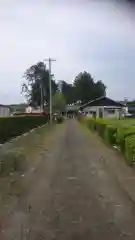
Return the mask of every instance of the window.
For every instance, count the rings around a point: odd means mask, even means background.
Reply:
[[[109,109],[107,110],[108,114],[115,114],[115,109]]]

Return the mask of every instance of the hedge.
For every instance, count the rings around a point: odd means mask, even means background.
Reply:
[[[125,140],[128,136],[135,135],[135,127],[133,126],[122,126],[117,128],[116,137],[116,143],[120,148],[123,153],[125,152]]]
[[[88,127],[89,128],[93,131],[97,130],[96,129],[96,122],[94,118],[87,118],[86,120],[86,124]]]
[[[131,135],[133,136],[126,137],[125,142],[125,156],[128,163],[128,164],[132,165],[135,161],[135,135]]]
[[[83,121],[87,127],[93,131],[97,131],[100,137],[102,137],[105,141],[105,142],[110,144],[119,146],[121,151],[124,155],[126,158],[128,164],[135,162],[135,126],[133,121],[131,122],[114,120],[102,119],[96,118],[98,119],[92,118],[86,118]]]
[[[48,117],[46,116],[14,116],[10,117],[0,117],[0,143],[3,143],[9,140],[10,139],[20,135],[32,129],[45,124],[48,120]]]
[[[106,123],[106,128],[104,133],[104,137],[106,142],[113,145],[116,144],[116,135],[117,127],[112,125],[107,125]]]

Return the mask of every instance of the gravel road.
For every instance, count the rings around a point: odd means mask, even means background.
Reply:
[[[56,134],[47,150],[43,151],[41,154],[38,166],[32,173],[24,184],[26,188],[25,194],[21,196],[16,206],[14,206],[13,212],[7,216],[7,224],[0,237],[1,240],[12,240],[10,239],[24,240],[28,239],[33,240],[99,240],[135,239],[135,205],[123,186],[124,182],[118,180],[115,173],[115,168],[108,164],[109,160],[116,162],[117,169],[117,161],[121,161],[114,150],[107,150],[107,147],[92,134],[88,137],[82,127],[74,120],[70,120],[62,126],[60,131]],[[124,162],[125,168],[129,171]]]

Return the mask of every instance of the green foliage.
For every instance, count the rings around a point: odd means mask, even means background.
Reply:
[[[104,122],[96,121],[96,130],[98,133],[100,137],[104,138],[104,136],[106,125]]]
[[[104,137],[106,142],[113,145],[116,144],[116,135],[117,127],[112,125],[108,125],[106,124],[105,132],[104,133]]]
[[[46,116],[16,116],[11,117],[1,117],[0,120],[0,143],[4,143],[4,142],[9,140],[10,139],[15,137],[21,135],[21,134],[26,132],[33,128],[35,128],[46,123],[48,121],[48,117]]]
[[[66,103],[67,104],[71,104],[76,101],[75,92],[75,87],[71,84],[68,83],[64,81],[61,81],[61,89],[65,99]]]
[[[70,104],[74,102],[80,101],[83,103],[87,102],[96,98],[102,96],[106,94],[106,86],[102,83],[104,82],[100,81],[95,82],[90,73],[86,72],[81,72],[76,76],[74,81],[73,84],[66,83],[65,81],[61,81],[61,86],[62,92],[65,98],[67,104]]]
[[[38,62],[37,64],[33,65],[29,68],[26,71],[24,75],[25,80],[22,86],[22,91],[25,95],[26,96],[29,103],[33,105],[37,106],[41,105],[43,99],[43,104],[46,100],[46,102],[49,102],[49,72],[47,68],[46,70],[46,64],[45,66],[44,62]],[[54,94],[55,93],[57,89],[57,85],[53,79],[52,78],[51,84],[52,82],[52,94]]]
[[[91,129],[93,131],[97,130],[96,129],[96,122],[94,118],[86,118],[86,124],[90,130]]]
[[[132,165],[135,161],[135,135],[130,136],[126,137],[125,142],[125,156],[128,164]]]
[[[78,74],[75,79],[73,85],[75,89],[75,99],[77,100],[81,100],[82,103],[85,103],[89,101],[105,95],[106,93],[106,86],[100,81],[95,82],[92,76],[87,72],[82,72]]]
[[[58,116],[57,119],[57,123],[59,124],[63,123],[64,119],[62,116]]]
[[[90,73],[86,72],[81,72],[76,76],[74,81],[73,84],[66,83],[65,81],[60,81],[61,89],[62,92],[64,96],[67,105],[75,102],[80,101],[83,103],[89,101],[106,94],[106,87],[101,80],[96,82],[94,80]],[[41,61],[31,66],[25,72],[24,76],[25,80],[22,86],[22,91],[25,95],[29,103],[30,104],[34,106],[39,106],[42,102],[43,106],[45,102],[49,103],[49,71],[44,63],[44,62]],[[54,79],[53,78],[51,82],[52,88],[52,94],[53,96],[56,92],[58,88],[59,82],[57,85]]]
[[[122,152],[125,152],[125,141],[126,137],[131,136],[129,135],[134,135],[135,133],[135,127],[133,126],[120,126],[117,128],[116,137],[116,141],[117,145],[119,145]]]
[[[53,97],[52,100],[52,104],[54,112],[55,111],[61,111],[59,112],[64,111],[65,111],[66,105],[65,99],[63,94],[60,92],[56,92]]]
[[[124,155],[126,158],[127,163],[131,165],[132,164],[135,162],[135,121],[134,119],[130,120],[126,120],[106,119],[97,119],[84,117],[81,121],[84,124],[90,129],[92,130],[96,130],[98,133],[105,141],[106,142],[112,145],[114,145],[115,144],[119,146],[121,151]]]

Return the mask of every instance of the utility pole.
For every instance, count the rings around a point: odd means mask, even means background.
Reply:
[[[49,109],[50,121],[50,125],[52,125],[52,88],[51,79],[52,81],[51,67],[53,61],[57,61],[53,59],[52,59],[49,57],[48,59],[44,59],[44,61],[47,61],[49,66]]]
[[[40,84],[41,96],[41,101],[40,108],[42,112],[43,110],[43,104],[44,106],[43,99],[43,92],[42,81]]]

